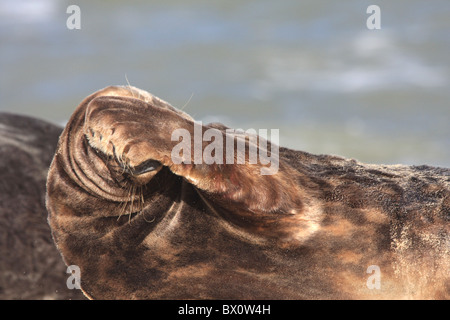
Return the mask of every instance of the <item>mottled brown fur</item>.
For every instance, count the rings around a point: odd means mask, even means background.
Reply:
[[[260,175],[261,164],[175,164],[171,158],[171,150],[179,141],[170,141],[173,129],[184,128],[193,134],[193,118],[146,92],[132,87],[108,87],[86,98],[75,111],[60,139],[47,180],[49,220],[55,241],[67,264],[75,264],[81,267],[81,285],[87,297],[113,299],[170,299],[193,298],[246,299],[394,299],[449,298],[449,271],[450,168],[369,165],[334,156],[315,155],[280,147],[279,171],[272,175]],[[369,289],[366,284],[370,275],[366,271],[370,265],[379,266],[381,273],[381,289]],[[150,159],[155,161],[154,170],[141,174],[134,173]],[[202,129],[215,128],[225,135],[226,126],[211,123]]]
[[[0,273],[0,299],[86,299],[78,290],[69,290],[66,285],[68,275],[62,259],[53,242],[49,226],[47,222],[47,211],[45,207],[45,186],[48,168],[54,155],[57,142],[62,128],[40,120],[29,117],[4,113],[0,113]]]

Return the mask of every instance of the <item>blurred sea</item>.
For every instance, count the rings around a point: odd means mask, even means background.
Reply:
[[[207,1],[194,0],[176,1],[82,1],[38,0],[0,0],[0,110],[31,115],[63,125],[82,99],[98,89],[114,84],[131,84],[156,95],[204,122],[219,121],[233,128],[280,129],[280,145],[315,153],[336,154],[369,163],[396,164],[426,164],[450,167],[450,0],[343,1],[297,0]],[[381,7],[381,30],[366,29],[367,7],[375,3]],[[81,8],[81,30],[70,30],[66,27],[67,7],[75,3]]]

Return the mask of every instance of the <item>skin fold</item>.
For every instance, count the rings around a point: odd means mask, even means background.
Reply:
[[[93,299],[422,299],[449,298],[450,286],[448,274],[449,263],[450,169],[421,166],[391,166],[363,164],[354,160],[328,155],[316,155],[280,147],[277,173],[264,175],[260,171],[269,164],[249,163],[249,150],[254,141],[238,134],[234,139],[244,141],[247,148],[244,164],[195,163],[194,152],[174,158],[172,152],[180,141],[172,138],[173,130],[182,129],[188,132],[194,144],[196,122],[190,116],[143,90],[128,86],[105,88],[87,97],[74,112],[60,138],[47,178],[47,200],[48,218],[54,240],[67,265],[78,265],[81,271],[81,287],[86,296]],[[228,128],[220,123],[201,125],[201,134],[212,128],[218,138],[226,139]],[[206,152],[210,141],[201,141],[197,147]],[[379,287],[370,286],[374,277],[378,277]],[[379,274],[371,274],[369,266],[376,266]]]

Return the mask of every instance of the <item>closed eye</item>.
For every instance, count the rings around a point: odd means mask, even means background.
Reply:
[[[156,170],[160,168],[162,166],[160,162],[155,160],[150,159],[143,162],[130,170],[133,175],[139,175]]]

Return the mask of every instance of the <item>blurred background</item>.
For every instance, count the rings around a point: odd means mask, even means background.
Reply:
[[[82,1],[42,0],[0,0],[0,110],[29,115],[64,125],[78,104],[91,93],[109,85],[130,84],[150,92],[204,122],[218,121],[235,128],[280,129],[280,145],[315,153],[336,154],[369,163],[388,164],[426,164],[450,167],[450,0],[344,1],[297,0],[203,1],[199,0],[157,1]],[[381,8],[381,30],[370,30],[366,28],[367,6],[375,4]],[[69,30],[65,24],[70,15],[65,11],[73,3],[81,8],[81,30]]]

